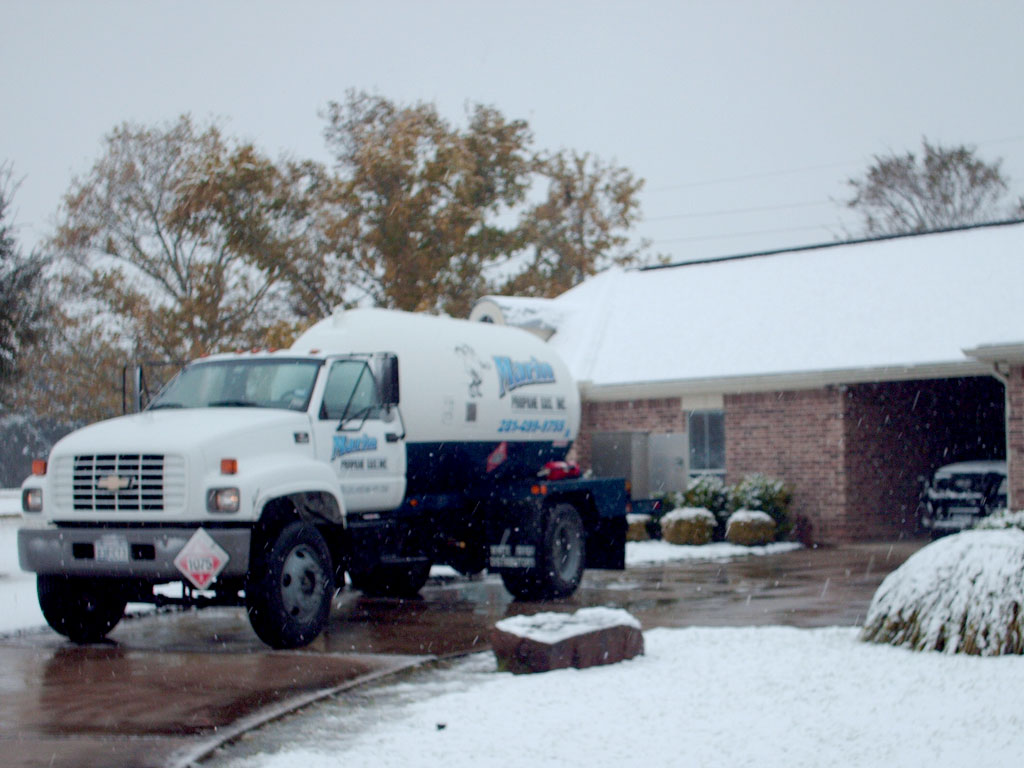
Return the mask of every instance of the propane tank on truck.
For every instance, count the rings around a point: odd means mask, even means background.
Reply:
[[[519,598],[560,597],[576,591],[585,567],[624,568],[626,492],[623,480],[581,479],[562,465],[580,426],[580,397],[565,365],[542,340],[520,329],[394,311],[365,309],[338,312],[302,333],[289,350],[216,355],[189,363],[143,412],[83,428],[54,445],[47,465],[23,483],[24,528],[18,533],[21,567],[38,574],[39,602],[50,625],[73,640],[86,643],[104,636],[120,621],[126,602],[245,605],[256,635],[275,648],[309,643],[327,624],[332,596],[346,571],[355,587],[369,594],[412,594],[424,586],[432,564],[446,563],[467,574],[489,569]],[[154,586],[182,581],[182,597],[168,598]],[[546,469],[554,466],[567,478],[555,480]]]

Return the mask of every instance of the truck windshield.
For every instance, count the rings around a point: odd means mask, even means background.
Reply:
[[[249,360],[227,360],[193,363],[180,372],[148,407],[147,410],[174,408],[246,407],[274,408],[301,411],[306,410],[321,362],[314,360],[280,359],[253,359]]]

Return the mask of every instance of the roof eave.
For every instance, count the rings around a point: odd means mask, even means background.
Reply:
[[[699,394],[735,394],[816,389],[829,386],[992,375],[991,366],[984,361],[966,360],[961,362],[925,364],[755,375],[598,384],[588,381],[578,382],[584,400],[599,402],[646,399],[660,399]]]
[[[1000,363],[1015,364],[1024,364],[1024,342],[981,345],[977,347],[963,350],[965,355],[976,360],[992,365]]]

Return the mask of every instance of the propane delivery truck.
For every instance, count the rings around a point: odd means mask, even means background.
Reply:
[[[585,479],[565,458],[580,425],[579,393],[564,364],[544,341],[523,329],[379,309],[339,311],[308,329],[288,350],[217,354],[188,363],[143,411],[87,426],[58,441],[46,461],[37,461],[22,488],[23,525],[17,538],[21,568],[37,574],[38,600],[51,628],[80,644],[100,640],[121,620],[127,603],[244,606],[256,635],[273,648],[307,645],[326,628],[335,591],[347,576],[355,588],[369,594],[414,595],[425,585],[432,564],[447,564],[466,575],[488,569],[519,599],[565,598],[577,589],[585,567],[623,569],[628,495],[623,479]]]

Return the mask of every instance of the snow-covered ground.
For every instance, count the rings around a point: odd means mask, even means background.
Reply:
[[[874,766],[938,768],[969,765],[1018,767],[1024,748],[1024,657],[980,658],[927,653],[861,643],[854,627],[807,630],[784,627],[656,629],[645,632],[646,655],[614,666],[515,676],[497,671],[493,654],[477,654],[440,671],[424,671],[408,682],[386,684],[325,703],[299,716],[271,725],[215,759],[212,765],[228,768],[316,768],[339,765],[480,767],[497,766],[541,766],[714,765],[795,768],[802,766]],[[42,626],[32,577],[18,571],[15,541],[18,518],[0,518],[0,633]],[[735,557],[752,551],[723,545],[675,547],[658,542],[630,544],[627,555],[631,565],[695,557]],[[767,556],[777,548],[753,550]],[[0,497],[0,513],[8,510]]]
[[[218,768],[332,768],[336,765],[463,768],[501,767],[748,766],[788,768],[834,766],[950,768],[970,765],[1017,768],[1024,753],[1024,685],[1024,657],[982,658],[923,653],[858,642],[856,628],[804,630],[785,627],[658,629],[645,632],[646,655],[614,666],[517,676],[497,672],[493,654],[480,654],[460,662],[451,669],[322,705],[295,721],[276,724],[211,763]]]
[[[18,565],[16,536],[17,528],[20,524],[20,490],[0,489],[0,633],[7,633],[44,626],[45,622],[38,606],[34,575],[22,572]]]

